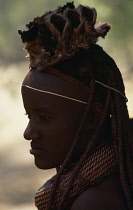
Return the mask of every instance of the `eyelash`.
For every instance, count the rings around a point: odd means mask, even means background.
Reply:
[[[50,118],[47,116],[43,115],[39,115],[40,119],[43,120],[48,120]],[[28,113],[26,113],[24,114],[28,116],[28,119],[30,119],[30,114]]]
[[[30,118],[30,114],[29,113],[25,113],[26,117],[27,115],[29,120]]]

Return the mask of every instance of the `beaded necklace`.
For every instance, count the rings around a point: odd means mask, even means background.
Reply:
[[[96,151],[90,155],[88,157],[80,169],[75,180],[74,181],[72,185],[68,195],[65,200],[63,204],[62,209],[64,209],[72,204],[77,197],[83,192],[88,189],[88,188],[97,184],[101,181],[107,176],[115,173],[118,171],[117,166],[117,160],[114,149],[111,143],[107,143],[107,144],[100,148]],[[44,184],[37,192],[35,196],[35,203],[36,207],[40,210],[47,210],[47,209],[50,199],[51,192],[54,180],[56,177],[56,175],[53,177]],[[71,178],[73,169],[69,170],[71,171],[66,172],[61,176],[59,185],[58,186],[51,209],[58,210],[59,210],[59,206],[60,200],[65,188],[69,182]]]

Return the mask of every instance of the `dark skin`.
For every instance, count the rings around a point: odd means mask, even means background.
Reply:
[[[29,123],[24,133],[24,138],[31,141],[31,146],[34,150],[39,149],[43,151],[38,154],[34,154],[35,159],[35,163],[38,168],[45,169],[59,167],[65,158],[69,150],[82,117],[85,107],[85,105],[77,102],[48,94],[42,93],[23,87],[22,90],[23,102],[24,100],[24,106],[29,118]],[[82,88],[73,86],[68,83],[57,77],[48,73],[42,73],[33,71],[28,74],[23,83],[43,90],[47,90],[56,93],[82,100],[86,101],[88,97],[84,90],[79,90]],[[73,157],[74,163],[77,159],[79,149],[77,148]],[[70,89],[72,90],[70,93]]]
[[[92,187],[87,190],[78,197],[75,201],[70,209],[73,210],[115,210],[127,210],[121,186],[120,180],[118,175],[112,175],[112,176],[105,178],[101,183],[94,187]]]
[[[22,87],[22,94],[24,106],[29,118],[29,123],[24,133],[25,140],[31,140],[31,152],[34,156],[35,164],[38,168],[43,169],[57,168],[61,165],[70,149],[84,112],[87,105],[81,103],[44,93],[29,89],[26,87]],[[69,209],[74,210],[107,210],[117,209],[124,210],[126,209],[120,183],[118,176],[112,176],[107,178],[95,187],[90,188],[80,195]],[[38,72],[35,70],[29,72],[24,80],[23,84],[36,88],[49,91],[70,97],[84,101],[88,101],[89,94],[85,90],[58,77],[49,73],[45,72]],[[91,125],[87,134],[85,130],[82,134],[82,141],[80,141],[75,149],[74,153],[72,157],[71,162],[77,162],[81,155],[84,151],[88,142],[88,140],[92,134],[94,132],[98,122],[102,115],[103,111],[103,105],[98,101],[94,101],[90,115],[91,119]],[[107,135],[105,131],[108,130],[104,124],[98,136],[100,142],[107,140]]]

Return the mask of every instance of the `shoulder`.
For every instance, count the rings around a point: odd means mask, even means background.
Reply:
[[[126,210],[127,208],[125,204],[124,197],[121,191],[119,184],[116,185],[113,179],[107,178],[107,179],[98,185],[90,188],[81,194],[74,202],[71,208],[71,210],[110,210],[114,209],[115,210],[121,209],[122,210]]]
[[[87,190],[78,197],[73,204],[71,208],[71,210],[89,210],[87,209],[92,210],[111,210],[115,208],[113,207],[112,209],[112,205],[110,206],[111,203],[109,199],[108,201],[105,194],[104,196],[103,193],[93,189],[94,190],[90,189],[89,189]]]

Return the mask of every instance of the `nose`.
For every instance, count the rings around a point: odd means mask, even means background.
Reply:
[[[38,133],[37,129],[35,129],[32,125],[31,127],[30,121],[26,129],[25,130],[23,135],[26,140],[31,140],[38,139],[40,136],[39,131]]]

